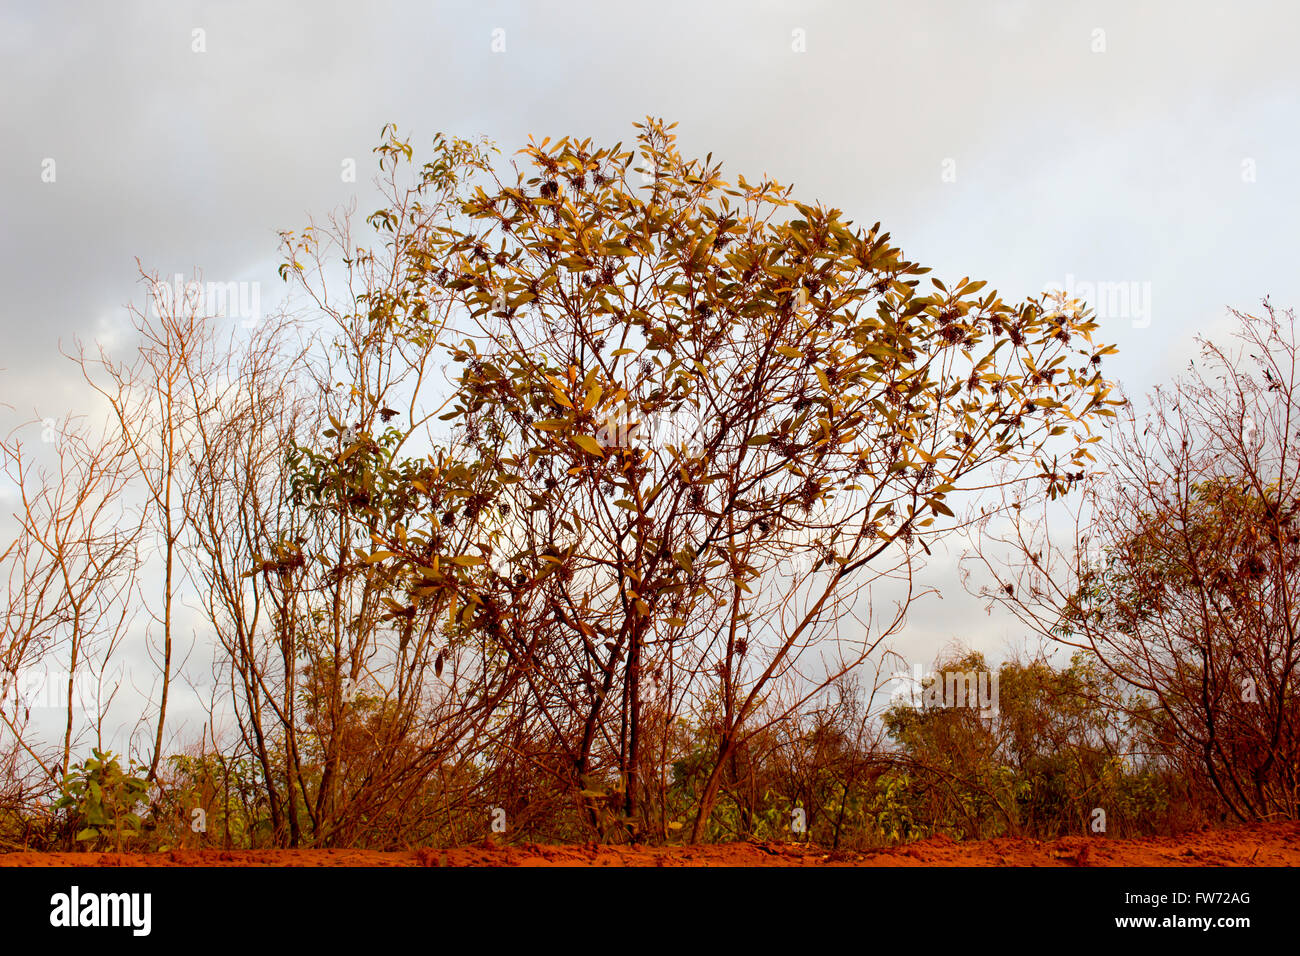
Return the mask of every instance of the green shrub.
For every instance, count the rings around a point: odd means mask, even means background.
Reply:
[[[111,838],[115,847],[120,851],[123,837],[139,836],[144,822],[135,809],[148,798],[149,782],[136,774],[145,768],[132,765],[125,772],[113,754],[92,749],[92,756],[79,765],[74,765],[61,784],[61,796],[55,805],[56,810],[68,810],[70,822],[77,828],[75,841],[95,844]]]

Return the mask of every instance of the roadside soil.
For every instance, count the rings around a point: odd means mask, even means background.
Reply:
[[[1195,831],[1178,836],[1125,839],[1076,836],[1046,842],[1016,838],[1003,838],[974,842],[955,842],[943,836],[874,851],[838,851],[803,843],[740,843],[687,846],[497,844],[492,842],[448,849],[416,848],[394,852],[356,849],[300,850],[260,850],[180,849],[158,853],[60,853],[18,852],[0,853],[0,866],[176,866],[199,867],[292,866],[790,866],[1300,866],[1300,823],[1274,823]]]

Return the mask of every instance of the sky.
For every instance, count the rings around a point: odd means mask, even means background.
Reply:
[[[86,410],[79,375],[62,353],[78,338],[121,348],[129,302],[144,303],[134,260],[166,276],[201,269],[207,281],[249,283],[264,314],[281,298],[276,235],[355,200],[364,214],[375,208],[372,148],[391,121],[421,150],[436,132],[495,140],[508,155],[534,135],[629,143],[646,114],[676,122],[682,153],[723,159],[725,175],[793,183],[797,198],[833,205],[864,227],[880,220],[907,254],[945,280],[980,277],[1011,300],[1061,286],[1096,306],[1104,340],[1121,349],[1107,367],[1134,398],[1177,373],[1194,353],[1196,335],[1223,337],[1231,328],[1228,307],[1253,311],[1264,296],[1283,309],[1297,303],[1296,211],[1300,209],[1300,68],[1295,57],[1300,8],[1283,3],[1129,2],[688,2],[314,2],[0,3],[0,406],[3,425]],[[960,641],[999,656],[1022,636],[1013,621],[991,617],[956,582],[955,558],[940,555],[927,574],[945,597],[916,608],[899,649],[926,662],[940,646]]]

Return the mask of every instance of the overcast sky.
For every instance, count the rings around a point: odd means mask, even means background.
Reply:
[[[1250,310],[1266,295],[1283,308],[1297,302],[1296,212],[1300,209],[1300,72],[1296,57],[1300,8],[1284,3],[778,2],[457,2],[5,4],[0,12],[0,322],[0,398],[20,418],[77,412],[76,376],[57,350],[74,337],[112,339],[130,301],[143,302],[133,259],[166,275],[200,268],[211,282],[260,282],[261,308],[269,311],[284,288],[275,275],[277,235],[354,198],[371,211],[372,148],[384,123],[395,122],[419,149],[437,132],[488,137],[512,153],[532,134],[631,142],[634,123],[650,113],[677,122],[683,154],[721,157],[725,173],[795,184],[797,197],[835,205],[864,226],[880,219],[909,256],[947,279],[982,277],[1008,298],[1035,294],[1051,283],[1080,290],[1110,284],[1098,303],[1104,338],[1122,349],[1109,370],[1137,395],[1186,364],[1195,334],[1222,334],[1228,305]],[[946,600],[916,612],[906,646],[922,651],[957,638],[996,652],[1018,635],[1012,622],[989,619],[937,565]],[[340,177],[348,158],[359,164],[355,184]]]

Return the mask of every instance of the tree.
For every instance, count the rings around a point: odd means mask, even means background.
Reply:
[[[901,782],[893,798],[930,832],[947,832],[957,838],[981,839],[1002,834],[1052,839],[1068,833],[1089,833],[1096,808],[1105,810],[1109,834],[1121,826],[1131,832],[1151,830],[1170,793],[1157,756],[1144,748],[1145,734],[1140,720],[1124,719],[1130,705],[1122,683],[1088,652],[1077,651],[1065,666],[1055,667],[1044,657],[1004,662],[997,670],[996,706],[985,714],[971,703],[960,707],[943,693],[953,674],[990,673],[982,654],[949,655],[924,682],[939,704],[896,704],[885,714],[885,724],[895,746],[888,780]]]
[[[1129,711],[1146,722],[1152,747],[1203,780],[1231,814],[1239,819],[1294,818],[1297,812],[1297,769],[1300,765],[1297,692],[1297,514],[1297,402],[1300,373],[1293,313],[1278,314],[1266,301],[1263,317],[1234,312],[1239,324],[1235,348],[1201,341],[1201,358],[1170,386],[1154,391],[1145,416],[1130,409],[1100,449],[1098,473],[1084,483],[1071,536],[1051,536],[1046,514],[1033,521],[1026,502],[1014,527],[989,533],[981,555],[998,582],[984,592],[1047,635],[1093,652],[1110,672],[1141,695]],[[1006,546],[1009,558],[993,554]]]
[[[370,217],[377,244],[361,246],[346,215],[284,236],[282,274],[307,301],[317,343],[305,354],[267,346],[253,349],[239,380],[247,390],[235,406],[244,423],[228,428],[208,481],[217,490],[227,474],[240,481],[207,506],[212,515],[254,510],[259,520],[234,526],[243,536],[227,550],[240,558],[220,573],[226,581],[237,566],[251,566],[229,606],[267,604],[279,660],[266,658],[254,639],[259,623],[247,619],[230,648],[249,702],[262,699],[283,743],[290,842],[299,841],[298,800],[313,843],[352,842],[365,832],[395,843],[427,832],[429,823],[409,809],[431,798],[458,804],[466,798],[458,782],[431,796],[440,781],[455,779],[496,736],[495,711],[521,677],[495,659],[489,630],[470,627],[460,583],[472,566],[470,543],[487,534],[485,507],[454,520],[455,511],[490,494],[493,475],[484,476],[461,443],[444,441],[432,427],[444,408],[437,361],[448,304],[424,287],[411,256],[429,232],[442,228],[459,202],[463,179],[483,164],[481,148],[465,141],[440,139],[417,185],[403,185],[395,174],[396,159],[410,149],[391,137],[380,144],[381,184],[391,203],[388,214]],[[431,815],[451,809],[446,803],[424,808]],[[336,257],[342,257],[341,273],[330,273]],[[260,361],[257,355],[280,355],[279,361]]]
[[[175,670],[175,606],[186,572],[181,560],[190,530],[190,500],[193,490],[193,466],[187,452],[198,443],[199,421],[215,413],[213,394],[197,388],[191,369],[214,363],[217,344],[212,323],[203,310],[202,283],[197,273],[181,295],[138,265],[140,279],[147,289],[146,306],[129,308],[137,339],[131,361],[115,360],[101,344],[92,355],[80,341],[71,357],[79,366],[86,383],[108,404],[116,444],[133,487],[140,495],[142,521],[136,532],[142,545],[148,537],[163,567],[160,593],[139,595],[159,633],[149,650],[160,644],[158,698],[146,778],[153,782],[164,754],[168,707]]]
[[[424,555],[396,534],[384,541],[398,563],[437,577],[448,560],[477,570],[459,583],[465,619],[497,636],[501,652],[525,675],[528,695],[513,706],[545,729],[575,796],[610,776],[632,829],[644,827],[646,700],[670,715],[715,696],[722,702],[719,746],[692,830],[700,838],[732,754],[765,700],[783,685],[794,708],[867,657],[899,626],[912,596],[911,571],[933,541],[961,525],[947,502],[984,484],[993,463],[1021,465],[1009,483],[1039,476],[1058,493],[1088,456],[1089,424],[1110,410],[1091,318],[1041,300],[1010,306],[977,280],[917,289],[927,270],[905,259],[879,227],[857,229],[836,209],[802,203],[774,181],[726,183],[716,162],[682,159],[669,125],[642,123],[636,152],[571,140],[531,142],[523,151],[529,167],[504,178],[486,166],[460,221],[417,233],[402,250],[407,285],[392,309],[411,317],[409,299],[423,295],[457,307],[447,327],[460,331],[454,417],[493,488],[464,502],[468,518],[497,507],[510,518],[466,554]],[[846,633],[846,617],[863,589],[891,574],[905,581],[898,607]],[[388,208],[371,220],[400,224],[405,211]],[[535,639],[527,649],[510,633],[519,627]],[[427,334],[428,323],[415,313],[412,334]]]
[[[16,491],[13,537],[0,558],[7,581],[6,605],[0,621],[0,721],[12,737],[14,783],[27,776],[18,767],[35,765],[39,772],[33,787],[38,794],[61,782],[70,769],[73,749],[84,732],[93,731],[97,745],[103,747],[103,721],[115,691],[105,689],[112,657],[125,637],[134,615],[132,606],[138,573],[137,525],[126,509],[129,474],[123,446],[110,434],[98,434],[79,420],[69,417],[18,428],[0,443],[0,469]],[[31,690],[52,703],[51,679],[63,677],[64,724],[58,746],[51,751],[26,730],[32,702],[23,699]],[[29,428],[41,428],[54,459],[44,467],[20,437]],[[47,672],[38,688],[30,680],[43,665]],[[89,727],[77,719],[84,710],[91,719]]]

